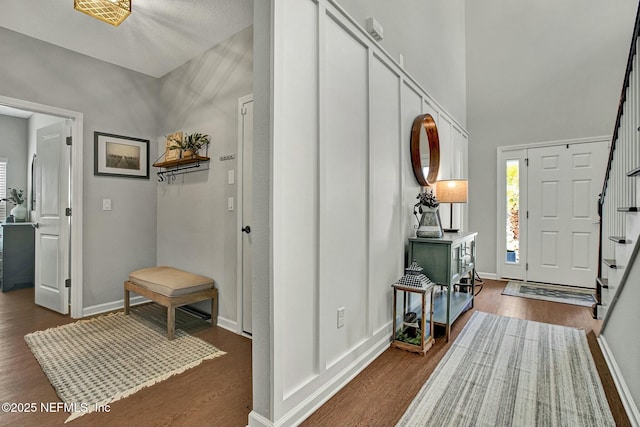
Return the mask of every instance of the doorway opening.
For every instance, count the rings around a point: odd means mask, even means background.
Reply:
[[[583,287],[594,287],[597,274],[598,260],[599,221],[597,205],[599,191],[604,178],[608,149],[608,138],[593,138],[579,140],[561,141],[521,146],[502,147],[498,148],[498,201],[496,269],[498,278]]]
[[[57,136],[69,150],[66,160],[62,159],[64,168],[53,174],[61,178],[60,183],[63,192],[56,193],[57,200],[56,204],[64,203],[62,218],[58,218],[66,232],[58,242],[56,254],[65,251],[63,257],[52,263],[50,259],[44,259],[38,262],[44,264],[46,277],[47,286],[53,282],[49,279],[53,270],[53,264],[56,264],[54,284],[65,298],[65,302],[60,304],[61,312],[70,314],[73,319],[83,317],[82,294],[82,213],[83,114],[78,112],[8,97],[0,96],[0,106],[50,119],[49,123],[41,122],[33,127],[34,141],[35,143],[37,129],[44,129],[54,121],[60,123],[60,129]],[[33,186],[32,180],[36,173],[30,173],[34,165],[25,166],[25,175],[30,175],[29,188],[34,188],[33,192],[26,190],[25,194],[29,195],[33,193],[34,197],[28,196],[29,208],[42,208],[35,195],[39,188]],[[47,232],[43,233],[39,229],[39,219],[34,211],[35,216],[31,217],[35,231],[43,236],[45,249],[51,249],[54,240]],[[34,149],[36,165],[41,161]],[[42,140],[50,137],[50,133],[41,135]],[[48,144],[45,150],[50,150]],[[35,286],[39,286],[36,279]]]
[[[238,100],[238,151],[239,155],[238,164],[238,228],[239,232],[237,257],[238,261],[237,269],[238,285],[238,333],[250,337],[253,331],[252,324],[253,277],[252,268],[252,234],[251,236],[253,185],[252,186],[253,172],[253,95],[248,95]]]

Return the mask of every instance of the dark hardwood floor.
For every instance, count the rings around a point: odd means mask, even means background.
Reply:
[[[216,326],[193,334],[228,352],[225,356],[205,362],[195,368],[111,404],[110,412],[88,414],[67,424],[71,426],[245,426],[251,407],[251,341]],[[389,348],[349,384],[306,420],[304,426],[393,426],[451,345],[438,335],[436,344],[424,357],[397,349]],[[71,322],[69,318],[36,306],[33,302],[33,289],[0,294],[0,402],[30,403],[59,402],[58,397],[22,338],[25,334]],[[586,308],[500,295],[505,282],[485,280],[484,288],[476,299],[475,308],[465,313],[452,327],[452,342],[469,318],[473,310],[477,310],[514,317],[581,328],[587,331],[592,351],[617,423],[620,427],[629,424],[610,376],[595,341],[601,322],[591,318],[590,310]],[[21,414],[0,412],[0,426],[61,426],[67,418],[67,413],[40,413]]]
[[[204,362],[195,368],[140,391],[129,397],[110,404],[110,413],[91,413],[65,424],[72,426],[245,426],[251,409],[251,340],[218,327],[204,329],[192,334],[227,352],[224,356]],[[44,403],[60,401],[45,375],[23,339],[24,334],[72,322],[68,316],[63,316],[35,305],[33,289],[24,289],[0,295],[0,402]],[[62,426],[68,417],[67,413],[44,413],[40,412],[21,414],[0,412],[0,426]]]
[[[590,346],[599,372],[617,425],[622,426],[630,425],[595,338],[600,329],[601,322],[592,318],[590,308],[501,295],[505,282],[485,279],[483,288],[475,300],[475,308],[464,313],[452,326],[450,343],[446,343],[441,332],[436,331],[436,342],[424,357],[394,348],[388,349],[344,388],[334,396],[306,420],[302,425],[307,427],[318,426],[394,426],[458,335],[475,310],[512,317],[561,325],[584,329],[588,335]]]

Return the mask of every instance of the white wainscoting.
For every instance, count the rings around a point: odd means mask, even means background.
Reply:
[[[465,177],[466,157],[466,134],[461,126],[362,29],[331,0],[275,2],[273,14],[273,112],[272,257],[272,344],[270,348],[254,348],[254,352],[271,351],[272,373],[270,384],[254,384],[254,394],[260,392],[260,387],[272,387],[272,417],[257,413],[250,415],[250,425],[296,425],[334,394],[389,346],[391,335],[392,305],[391,284],[403,275],[404,255],[407,238],[415,233],[413,207],[420,188],[413,175],[409,153],[409,136],[413,119],[424,112],[430,112],[440,125],[442,151],[452,158],[443,160],[441,176],[446,178]],[[345,315],[344,327],[337,327],[337,313],[343,307]]]

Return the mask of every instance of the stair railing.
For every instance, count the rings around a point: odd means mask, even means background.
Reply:
[[[614,258],[614,245],[609,236],[625,236],[625,212],[640,210],[636,198],[636,179],[629,179],[630,174],[640,165],[640,129],[638,119],[640,112],[640,75],[638,54],[638,38],[640,34],[640,4],[636,17],[622,90],[620,97],[617,114],[603,187],[599,200],[600,228],[599,263],[598,269],[597,294],[598,302],[602,303],[602,288],[606,281],[601,280],[603,276],[603,260]],[[594,318],[598,312],[594,310]]]

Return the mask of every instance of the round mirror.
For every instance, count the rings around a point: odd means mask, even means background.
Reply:
[[[439,142],[437,127],[433,117],[429,114],[424,114],[416,117],[412,125],[410,146],[411,158],[414,174],[419,184],[423,186],[429,186],[435,183],[438,174],[440,157]]]

